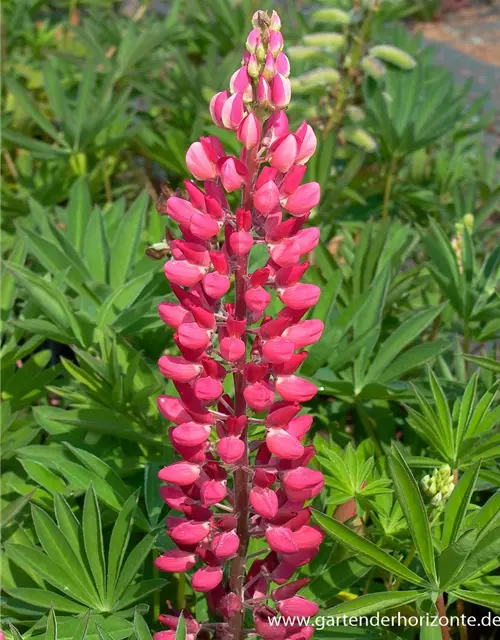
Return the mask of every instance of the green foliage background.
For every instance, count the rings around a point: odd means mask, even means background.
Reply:
[[[224,87],[237,65],[254,9],[272,7],[249,0],[175,0],[158,6],[97,0],[72,1],[6,0],[2,7],[2,355],[1,508],[2,628],[9,638],[118,640],[134,636],[147,640],[166,599],[203,620],[207,614],[205,600],[193,593],[185,575],[157,575],[152,559],[171,545],[162,525],[167,511],[158,495],[157,470],[174,458],[154,398],[170,389],[156,369],[157,357],[174,348],[171,332],[157,318],[156,304],[172,297],[156,256],[168,225],[153,209],[163,183],[176,190],[187,176],[185,149],[198,136],[219,134],[228,152],[239,152],[232,135],[216,130],[208,114],[209,97]],[[493,115],[484,110],[485,97],[472,101],[466,88],[457,88],[449,71],[434,64],[433,54],[402,20],[430,15],[439,3],[384,0],[379,3],[324,0],[320,3],[284,2],[283,31],[292,62],[294,97],[288,116],[295,126],[306,116],[318,133],[319,147],[306,176],[322,185],[322,200],[311,220],[322,228],[322,240],[306,277],[322,286],[323,296],[310,315],[325,322],[324,335],[300,370],[321,388],[308,410],[315,416],[311,439],[318,452],[317,463],[327,477],[327,489],[313,504],[318,522],[329,535],[319,556],[300,571],[312,580],[302,593],[319,603],[327,615],[358,615],[390,609],[409,615],[435,611],[443,593],[449,613],[500,611],[500,408],[497,401],[500,324],[499,182],[497,156],[484,147],[484,135]],[[422,476],[449,464],[456,486],[449,500],[436,506],[418,488]],[[415,628],[369,629],[374,637],[413,638]],[[384,58],[372,72],[377,45],[399,48]],[[318,637],[345,637],[342,627],[317,632]],[[438,628],[422,628],[422,639],[442,637]],[[349,628],[349,637],[367,637],[367,630]]]

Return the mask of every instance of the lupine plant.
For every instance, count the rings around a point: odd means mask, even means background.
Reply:
[[[318,389],[311,382],[294,374],[308,354],[303,348],[318,341],[324,327],[322,321],[303,318],[319,299],[320,287],[299,282],[310,264],[305,258],[319,242],[319,228],[304,226],[320,195],[317,182],[300,184],[317,143],[314,131],[305,121],[291,133],[285,111],[291,96],[288,59],[284,53],[279,15],[256,11],[240,68],[231,77],[229,90],[214,95],[209,108],[216,126],[235,132],[243,147],[239,158],[227,155],[217,137],[202,138],[189,147],[185,161],[194,178],[203,183],[203,189],[190,180],[185,182],[188,199],[174,195],[159,201],[158,210],[178,223],[182,239],[170,237],[171,258],[163,268],[178,303],[160,303],[158,312],[165,323],[175,329],[174,339],[181,355],[163,355],[158,362],[161,373],[174,384],[179,396],[162,395],[158,399],[159,411],[173,425],[169,432],[172,446],[183,459],[160,469],[161,495],[169,507],[183,516],[167,517],[167,531],[177,548],[158,556],[156,568],[169,572],[184,572],[196,568],[190,580],[194,591],[207,593],[209,610],[225,622],[213,624],[187,619],[187,638],[195,638],[199,630],[217,631],[217,638],[244,638],[246,611],[251,612],[257,634],[267,639],[277,635],[269,620],[276,615],[316,615],[319,606],[297,594],[308,580],[292,580],[296,569],[317,555],[324,534],[311,524],[307,502],[320,493],[325,482],[322,473],[308,466],[315,449],[300,443],[312,424],[312,417],[301,413],[301,403],[312,399]],[[310,638],[313,628],[281,627],[280,638]],[[156,634],[157,640],[174,639],[178,616],[164,614],[161,619],[171,630]],[[249,538],[263,538],[268,546],[252,558],[248,556]],[[253,269],[252,249],[267,248],[264,264]],[[241,199],[233,212],[225,195],[241,192]],[[274,296],[284,305],[274,317],[266,310],[279,304]],[[271,581],[280,586],[271,591]]]

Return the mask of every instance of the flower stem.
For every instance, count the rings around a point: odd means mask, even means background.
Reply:
[[[245,427],[241,437],[245,444],[245,451],[239,462],[239,466],[234,475],[234,510],[238,520],[237,531],[240,542],[237,556],[231,561],[230,574],[230,587],[232,592],[236,594],[242,603],[244,599],[244,585],[246,560],[249,537],[248,515],[249,507],[249,488],[248,475],[244,468],[248,466],[249,457],[247,428]],[[244,298],[247,285],[248,267],[248,255],[239,255],[237,259],[235,271],[235,319],[240,320],[246,319],[247,313],[247,306]],[[244,388],[244,367],[246,359],[245,354],[237,364],[237,370],[233,373],[234,385],[234,408],[236,417],[246,415],[246,402],[243,394]],[[242,196],[242,206],[246,209],[251,211],[253,206],[253,185],[257,168],[257,148],[247,152],[247,165],[248,177]],[[240,611],[230,621],[230,636],[232,640],[244,640],[244,614],[242,606]],[[242,339],[246,340],[246,335],[242,335]]]

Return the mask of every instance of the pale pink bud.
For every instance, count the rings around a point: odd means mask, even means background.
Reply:
[[[288,134],[282,141],[278,143],[276,147],[272,152],[271,163],[270,161],[271,166],[277,169],[282,173],[286,173],[294,163],[297,155],[297,140],[294,134]]]
[[[193,389],[196,397],[200,400],[206,402],[213,402],[223,394],[223,387],[220,381],[210,376],[198,378],[193,385]]]
[[[268,430],[266,437],[266,444],[270,452],[278,458],[288,460],[295,460],[300,458],[304,452],[304,448],[297,438],[280,428],[272,428]]]
[[[319,606],[315,603],[308,600],[301,596],[294,596],[288,599],[280,601],[277,606],[280,613],[284,616],[296,616],[313,617],[319,612]]]
[[[238,231],[231,234],[230,239],[230,245],[233,252],[237,255],[244,255],[248,254],[252,247],[254,242],[251,234],[245,231]]]
[[[223,532],[217,535],[212,539],[211,548],[217,558],[221,560],[226,560],[235,555],[238,550],[240,542],[239,538],[235,531],[230,531],[228,532]]]
[[[281,33],[277,31],[273,31],[271,30],[269,34],[269,38],[268,49],[272,54],[275,59],[283,48],[283,37]]]
[[[211,99],[209,108],[212,119],[215,124],[219,127],[223,127],[222,114],[222,110],[225,103],[228,99],[230,95],[228,91],[224,91],[216,94]]]
[[[275,67],[277,72],[286,78],[288,78],[290,74],[290,65],[288,57],[282,52],[280,52],[277,57]]]
[[[190,221],[193,214],[198,212],[191,203],[181,198],[172,195],[167,201],[167,213],[174,221],[183,226],[189,226]]]
[[[225,190],[229,193],[241,188],[242,184],[244,183],[245,177],[244,173],[238,170],[239,168],[236,163],[234,158],[231,157],[224,161],[220,169],[220,178]]]
[[[239,93],[243,94],[250,88],[251,90],[251,81],[249,76],[248,71],[246,66],[242,66],[241,68],[234,72],[230,79],[229,85],[231,94]]]
[[[158,474],[158,478],[162,481],[171,483],[180,486],[184,486],[192,484],[199,478],[201,471],[201,467],[198,465],[183,461],[181,462],[177,462],[161,469]]]
[[[280,31],[281,29],[281,21],[279,16],[275,10],[272,11],[270,27],[273,31]]]
[[[277,207],[279,203],[279,191],[277,186],[273,180],[269,180],[256,191],[254,195],[254,205],[261,214],[267,215]]]
[[[230,362],[234,362],[242,358],[245,353],[245,343],[240,338],[234,337],[226,337],[220,340],[219,346],[222,357],[226,360]]]
[[[280,364],[289,361],[292,356],[295,349],[295,344],[290,339],[286,339],[281,337],[277,337],[264,343],[262,349],[262,353],[265,359],[266,360],[274,364]]]
[[[217,444],[217,452],[222,461],[226,464],[232,464],[240,459],[244,453],[245,449],[245,444],[241,439],[230,435],[229,437],[221,438]]]
[[[257,101],[260,106],[265,107],[269,106],[271,102],[271,88],[269,84],[264,77],[260,74],[257,87]],[[275,76],[274,80],[275,78],[279,76]]]
[[[221,114],[223,124],[227,129],[236,130],[241,122],[244,116],[243,95],[240,93],[236,93],[228,98],[226,102],[224,103]]]
[[[189,170],[196,179],[201,180],[205,180],[214,179],[217,175],[216,165],[208,155],[202,143],[197,141],[191,144],[186,154],[186,163]]]
[[[299,186],[296,191],[286,198],[282,200],[282,205],[287,211],[293,215],[301,215],[307,213],[319,203],[320,197],[320,186],[316,181]]]
[[[305,402],[310,400],[317,394],[317,387],[309,381],[294,375],[288,376],[278,376],[276,380],[276,390],[284,400],[289,401]]]
[[[244,394],[245,399],[250,408],[257,412],[262,411],[270,406],[274,400],[274,388],[269,383],[261,382],[256,382],[245,387]]]
[[[285,553],[290,554],[299,551],[298,545],[296,543],[293,538],[293,534],[290,529],[283,527],[276,527],[272,526],[267,528],[265,535],[267,541],[272,550],[278,553]]]
[[[252,112],[247,114],[241,122],[238,129],[237,136],[238,140],[243,144],[246,149],[251,149],[258,145],[261,134],[261,123],[255,114]]]
[[[280,110],[273,113],[266,122],[263,142],[264,142],[269,146],[279,139],[288,134],[288,119],[285,112]]]
[[[270,50],[266,56],[265,65],[262,73],[265,79],[270,82],[276,73],[275,62],[274,58]]]
[[[283,337],[291,341],[295,344],[295,348],[298,349],[316,343],[320,338],[324,328],[323,321],[311,319],[313,320],[306,320],[285,330],[283,334]]]
[[[207,347],[210,342],[210,335],[208,331],[202,328],[195,322],[184,323],[179,326],[178,330],[179,342],[184,346],[191,349],[198,349]]]
[[[310,580],[309,578],[302,578],[280,587],[274,590],[271,595],[275,602],[291,598],[297,594],[300,589],[309,584]]]
[[[250,310],[260,313],[264,311],[271,301],[271,297],[269,293],[261,286],[248,288],[244,295],[245,301]]]
[[[247,50],[250,54],[254,54],[261,40],[260,37],[260,29],[256,28],[249,32],[246,42],[246,46]]]
[[[177,328],[189,317],[190,313],[179,304],[163,302],[158,305],[159,316],[164,323],[173,328]]]
[[[259,67],[260,69],[259,63],[255,54],[256,53],[252,53],[249,57],[247,65],[247,69],[249,76],[255,79],[259,76]]]
[[[320,288],[316,285],[299,283],[278,291],[279,298],[284,304],[294,310],[308,309],[316,304],[320,296],[321,292]]]
[[[203,369],[202,365],[198,363],[192,363],[180,356],[161,356],[158,362],[159,369],[164,376],[178,382],[184,383],[192,380],[199,376]]]
[[[271,93],[272,97],[272,102],[276,108],[281,109],[285,108],[289,105],[291,98],[291,87],[290,80],[279,73],[277,73],[272,80],[272,89]]]
[[[169,531],[169,535],[176,544],[184,545],[194,545],[198,544],[207,537],[211,530],[211,526],[209,522],[199,522],[192,520],[188,520],[178,525]]]
[[[171,436],[174,442],[182,446],[197,446],[206,442],[210,435],[211,429],[209,425],[201,424],[190,421],[182,424],[173,429]]]
[[[311,126],[304,121],[297,130],[296,135],[299,142],[298,153],[295,161],[299,164],[305,164],[315,152],[317,145],[317,138]]]
[[[196,571],[192,577],[192,587],[194,591],[201,592],[208,592],[213,590],[221,583],[223,576],[223,572],[221,568],[215,567],[206,567]]]
[[[222,481],[213,479],[203,482],[201,485],[200,492],[202,504],[205,508],[223,501],[227,494],[227,487],[225,481]]]
[[[320,530],[314,527],[307,525],[305,525],[294,531],[293,536],[300,550],[305,550],[312,549],[319,546],[323,541],[324,537]]]
[[[179,398],[165,395],[162,395],[157,397],[157,405],[160,412],[165,418],[177,424],[181,424],[190,420],[190,416]]]
[[[189,226],[189,229],[192,234],[198,238],[205,240],[210,239],[218,234],[220,229],[218,222],[209,215],[196,212],[192,215]]]
[[[207,295],[215,299],[219,299],[226,294],[230,287],[230,281],[227,276],[223,276],[215,272],[206,274],[203,278],[202,285],[204,290]]]
[[[196,554],[178,549],[174,549],[167,552],[155,559],[154,564],[161,571],[179,573],[190,570],[196,563],[197,558]]]
[[[282,477],[282,484],[288,498],[293,501],[296,500],[298,501],[310,499],[320,493],[324,485],[324,478],[321,472],[305,467],[299,467],[285,472]]]
[[[293,418],[290,422],[287,427],[287,432],[301,440],[310,428],[312,424],[313,420],[312,416],[308,415],[304,415]]]

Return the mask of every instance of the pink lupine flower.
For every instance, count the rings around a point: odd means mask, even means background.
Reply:
[[[305,121],[292,133],[285,111],[291,98],[290,65],[283,48],[280,17],[256,11],[240,66],[231,76],[228,90],[216,94],[210,102],[210,116],[217,127],[233,131],[243,148],[234,156],[228,156],[216,136],[202,137],[187,149],[186,164],[194,179],[183,182],[188,198],[163,196],[156,208],[179,226],[181,239],[168,232],[171,257],[163,268],[176,302],[161,302],[157,310],[163,322],[174,331],[173,339],[180,356],[167,351],[159,360],[159,371],[174,384],[178,396],[163,395],[158,398],[158,410],[170,423],[167,430],[173,450],[183,459],[159,470],[162,499],[173,512],[166,519],[166,531],[177,548],[161,555],[154,563],[161,572],[185,572],[197,567],[190,580],[194,591],[205,593],[209,611],[220,618],[220,636],[243,640],[244,609],[252,608],[256,634],[271,640],[309,640],[312,626],[270,624],[276,615],[314,616],[318,607],[298,594],[308,579],[293,580],[296,570],[314,559],[324,537],[312,524],[308,503],[324,488],[323,474],[307,466],[316,452],[307,439],[313,416],[302,412],[302,403],[313,399],[317,387],[299,374],[309,346],[321,339],[323,322],[303,317],[319,300],[320,288],[301,281],[309,266],[309,255],[319,243],[319,229],[308,225],[309,212],[319,203],[319,184],[305,182],[306,163],[316,150],[317,141],[313,130]],[[173,610],[159,619],[169,629],[155,634],[154,640],[173,640],[180,613]],[[250,535],[264,539],[270,550],[265,556],[246,562]],[[256,244],[268,251],[266,264],[248,273]],[[184,611],[188,640],[194,640],[203,627]],[[241,191],[241,206],[232,212],[226,194]],[[274,316],[264,315],[274,298],[274,304],[283,306]],[[276,610],[262,603],[272,597]]]
[[[189,148],[186,155],[186,163],[190,171],[197,180],[205,180],[215,178],[217,174],[216,165],[211,154],[207,153],[207,148],[200,142],[194,142]]]

